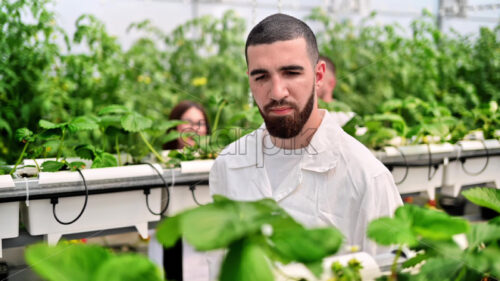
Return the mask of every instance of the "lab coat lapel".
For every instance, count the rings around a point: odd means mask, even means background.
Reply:
[[[278,202],[283,199],[285,198],[300,186],[302,181],[302,172],[299,166],[295,166],[283,180],[277,189],[272,192],[272,196],[274,200]]]

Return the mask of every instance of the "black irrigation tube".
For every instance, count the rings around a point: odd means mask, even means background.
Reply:
[[[150,189],[144,189],[144,192],[146,200],[146,204],[147,208],[151,214],[155,215],[159,215],[161,216],[165,213],[169,206],[170,200],[170,193],[168,184],[161,173],[151,164],[149,163],[145,163],[148,165],[158,174],[164,184],[166,192],[167,198],[167,200],[164,208],[159,211],[161,212],[157,213],[151,210],[151,208],[149,203],[149,199]],[[161,205],[162,201],[160,204],[160,209]]]
[[[199,206],[203,205],[204,204],[200,204],[198,200],[197,200],[195,195],[196,185],[197,185],[203,182],[202,180],[199,181],[194,183],[190,185],[189,184],[189,188],[192,194],[193,201]]]
[[[428,152],[428,181],[429,181],[434,177],[437,172],[439,165],[434,164],[434,165],[432,165],[432,156],[430,146],[430,144],[427,144]],[[434,166],[434,172],[431,176],[432,167],[433,166]]]
[[[485,151],[486,157],[486,161],[483,167],[477,172],[471,172],[466,169],[464,165],[466,161],[466,158],[464,158],[460,157],[459,160],[461,163],[462,170],[468,175],[471,176],[476,176],[480,174],[485,171],[489,163],[490,155],[489,151],[484,140],[480,140],[483,145]],[[459,145],[461,146],[460,142]]]
[[[56,205],[58,204],[59,200],[60,199],[56,196],[51,198],[50,203],[52,204],[53,208],[52,207],[53,212],[53,216],[55,220],[59,223],[63,225],[69,225],[77,221],[82,215],[86,208],[88,201],[89,196],[87,183],[86,182],[85,178],[82,173],[80,169],[77,169],[77,171],[80,175],[82,178],[85,189],[85,198],[83,206],[80,212],[75,219],[72,220],[67,222],[62,221],[57,217],[56,212]]]
[[[394,183],[397,185],[398,185],[404,182],[406,179],[408,175],[409,171],[409,167],[408,162],[405,155],[402,150],[398,147],[395,147],[401,155],[403,159],[405,168],[405,173],[403,177],[400,181]],[[393,170],[393,166],[387,165],[388,169],[391,171]]]

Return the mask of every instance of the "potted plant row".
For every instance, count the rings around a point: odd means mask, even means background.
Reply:
[[[159,164],[143,164],[122,166],[122,159],[90,144],[75,145],[72,150],[76,157],[65,157],[65,152],[71,150],[66,143],[69,136],[84,131],[99,130],[109,137],[117,140],[114,150],[120,156],[124,154],[118,141],[121,135],[137,134],[151,151],[159,156],[146,138],[144,131],[151,128],[153,121],[121,106],[109,106],[100,111],[97,117],[80,116],[64,123],[54,123],[44,120],[39,121],[40,132],[34,133],[26,128],[18,129],[16,133],[17,139],[24,143],[24,150],[10,172],[17,177],[34,175],[38,177],[39,189],[61,187],[84,195],[70,196],[61,196],[56,193],[47,195],[47,199],[30,200],[28,204],[21,204],[21,218],[28,232],[32,235],[45,235],[48,242],[54,244],[65,234],[129,226],[135,226],[142,237],[148,238],[148,222],[157,221],[166,210],[161,201],[161,186],[167,187],[167,183],[163,177],[163,167]],[[128,187],[131,180],[158,180],[159,177],[164,184],[158,184],[158,188],[132,189],[118,190],[117,186]],[[112,187],[118,192],[93,194],[93,185],[99,188]],[[176,125],[172,122],[162,125],[167,127]],[[24,166],[18,170],[24,157]],[[51,154],[53,158],[40,158]],[[160,163],[165,161],[159,157]],[[158,129],[165,133],[164,128]]]
[[[295,221],[271,199],[248,202],[233,201],[221,196],[214,196],[214,202],[167,218],[157,228],[157,239],[166,247],[173,246],[181,237],[200,251],[225,250],[217,279],[222,281],[279,280],[374,280],[471,280],[496,280],[500,275],[498,257],[500,253],[500,216],[485,222],[471,224],[463,219],[449,216],[445,213],[412,205],[400,206],[392,217],[383,217],[370,222],[366,235],[380,245],[396,248],[390,270],[381,272],[370,256],[363,253],[334,255],[341,251],[343,238],[339,231],[330,227],[308,229]],[[135,276],[142,280],[165,280],[151,262],[137,256],[116,256],[97,246],[82,245],[70,246],[63,244],[56,247],[36,245],[29,247],[26,252],[27,261],[37,273],[48,280],[54,281],[66,278],[88,278],[80,280],[99,280],[104,273],[113,269],[117,277],[111,280],[129,280]],[[466,191],[462,194],[475,204],[500,211],[500,190],[488,188],[477,188]],[[136,265],[126,269],[125,265],[131,265],[132,260],[137,260]],[[151,273],[139,277],[147,268]],[[61,266],[62,259],[67,261]]]

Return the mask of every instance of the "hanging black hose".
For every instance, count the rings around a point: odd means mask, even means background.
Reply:
[[[146,205],[150,213],[154,215],[158,215],[162,216],[166,211],[168,209],[170,198],[170,194],[169,187],[166,181],[163,176],[153,165],[149,163],[144,163],[146,164],[152,167],[152,168],[160,177],[165,187],[167,197],[165,207],[158,213],[154,212],[151,208],[149,203],[149,199],[150,189],[144,189],[144,193],[146,196]]]
[[[427,144],[428,152],[428,181],[429,181],[434,177],[437,172],[439,166],[438,165],[434,165],[434,174],[433,172],[431,176],[432,166],[432,155],[431,153],[430,144]]]
[[[82,215],[86,208],[88,200],[88,189],[85,178],[79,168],[77,171],[83,179],[83,183],[85,188],[85,199],[83,207],[81,211],[78,215],[74,220],[68,222],[64,222],[59,219],[56,214],[56,204],[58,204],[58,197],[55,197],[51,198],[51,203],[53,206],[53,215],[56,221],[61,224],[64,225],[69,225],[77,221]]]
[[[195,183],[190,185],[189,188],[192,194],[193,201],[199,206],[203,205],[204,204],[200,204],[198,200],[196,199],[195,192],[194,192],[196,188],[196,185],[202,182],[203,181],[199,181]]]
[[[403,159],[405,166],[405,173],[403,177],[400,181],[399,181],[394,184],[398,185],[404,182],[406,179],[408,175],[409,171],[409,165],[405,155],[402,150],[398,147],[395,147],[401,155]]]
[[[466,163],[466,158],[462,157],[459,158],[459,161],[460,159],[462,169],[467,175],[472,176],[476,176],[480,174],[485,171],[489,163],[489,157],[490,159],[489,151],[484,140],[481,140],[481,144],[482,143],[485,150],[486,157],[486,161],[483,167],[477,172],[471,172],[466,169],[464,165],[465,161]],[[462,146],[459,142],[460,147],[462,147]]]

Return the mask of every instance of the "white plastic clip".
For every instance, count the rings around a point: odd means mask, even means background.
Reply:
[[[29,207],[29,188],[28,179],[26,178],[24,178],[25,182],[26,194],[26,206]]]
[[[173,188],[175,184],[175,175],[173,167],[171,170],[172,179],[171,186],[169,187]]]

